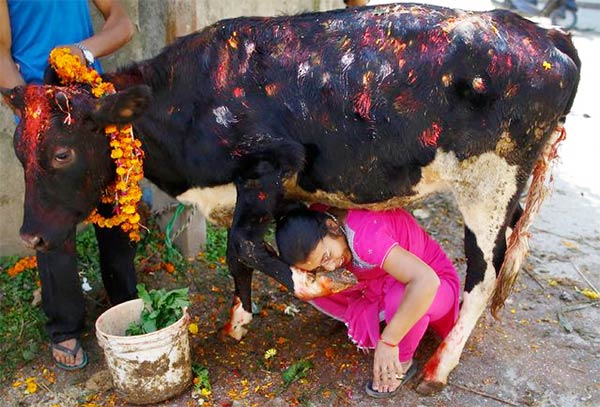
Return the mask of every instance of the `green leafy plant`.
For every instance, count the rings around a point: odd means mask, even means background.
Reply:
[[[285,386],[289,386],[292,383],[298,380],[307,376],[308,372],[312,367],[312,362],[305,360],[300,360],[292,365],[284,371],[282,374]]]
[[[144,334],[156,331],[172,324],[179,320],[183,314],[183,308],[190,305],[187,287],[168,291],[163,289],[147,291],[144,284],[137,284],[138,297],[144,301],[144,307],[141,313],[141,317],[139,322],[135,321],[130,324],[126,331],[126,335],[130,336]]]
[[[202,365],[198,363],[194,363],[192,366],[192,370],[194,378],[194,384],[195,390],[200,391],[204,389],[211,392],[211,385],[209,379],[208,373],[208,369]]]
[[[18,366],[35,358],[40,350],[39,344],[46,339],[42,328],[46,319],[39,305],[34,305],[34,293],[38,287],[36,283],[37,273],[36,269],[28,269],[15,276],[8,275],[6,271],[17,262],[18,256],[0,257],[0,385],[11,378],[11,374]]]

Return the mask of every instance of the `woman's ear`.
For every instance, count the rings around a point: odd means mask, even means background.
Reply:
[[[342,235],[341,228],[340,230],[340,225],[332,219],[328,217],[325,221],[329,234],[330,233],[333,235],[338,236]]]

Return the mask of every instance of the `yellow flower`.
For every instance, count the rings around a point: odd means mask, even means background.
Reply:
[[[26,392],[29,394],[35,393],[37,390],[37,385],[34,377],[30,377],[25,380],[26,384]]]
[[[600,298],[600,294],[598,292],[590,290],[591,289],[586,288],[580,291],[584,296],[585,296],[593,300],[596,300]]]
[[[206,397],[210,396],[212,392],[206,388],[202,388],[201,393],[202,396]]]
[[[123,152],[120,148],[116,148],[112,150],[111,154],[111,158],[116,159],[120,158],[123,156]]]
[[[264,355],[264,359],[267,360],[273,357],[277,354],[277,350],[273,348],[271,348],[266,351]]]
[[[198,327],[196,323],[190,323],[188,327],[189,332],[194,335],[198,333]]]
[[[543,61],[543,68],[546,70],[550,70],[552,68],[552,64],[551,63],[547,61]]]

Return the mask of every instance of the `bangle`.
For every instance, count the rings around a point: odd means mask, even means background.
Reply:
[[[379,341],[386,345],[390,347],[397,347],[398,345],[399,344],[394,344],[387,341],[380,336]]]

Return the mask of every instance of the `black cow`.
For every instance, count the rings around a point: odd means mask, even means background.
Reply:
[[[91,96],[86,86],[26,86],[5,93],[12,104],[26,113],[15,133],[16,152],[24,166],[26,181],[25,215],[21,232],[24,240],[40,251],[60,247],[73,236],[74,225],[85,218],[98,203],[102,190],[111,182],[114,169],[103,128],[108,123],[132,122],[146,152],[145,175],[159,187],[181,201],[197,203],[208,220],[230,225],[227,259],[235,282],[235,299],[228,334],[240,339],[251,319],[251,281],[253,268],[273,277],[303,299],[317,294],[326,281],[304,281],[263,246],[263,234],[273,218],[283,211],[285,199],[324,203],[335,206],[381,209],[403,206],[435,191],[451,190],[464,217],[467,274],[461,312],[456,326],[425,367],[421,390],[431,392],[446,383],[449,372],[456,366],[466,340],[494,291],[507,249],[505,230],[519,219],[518,199],[539,157],[547,159],[573,101],[579,78],[580,61],[568,35],[555,29],[545,30],[507,10],[478,13],[412,4],[402,4],[270,18],[240,18],[221,21],[197,33],[182,38],[154,58],[104,76],[118,88],[118,93],[98,100]],[[531,216],[524,216],[500,278],[503,287],[495,306],[502,304],[523,256],[522,245]],[[65,96],[72,106],[70,125],[64,118]]]

